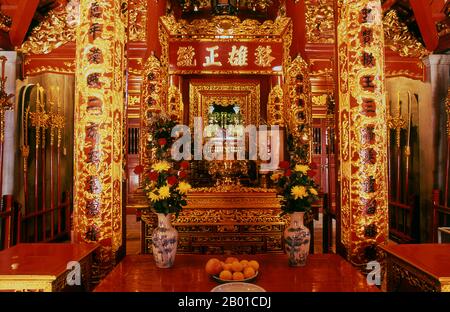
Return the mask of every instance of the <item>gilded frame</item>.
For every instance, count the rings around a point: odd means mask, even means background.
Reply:
[[[212,81],[206,82],[194,81],[190,82],[189,89],[189,123],[190,127],[193,127],[194,117],[202,117],[205,121],[207,118],[208,105],[213,101],[223,98],[228,98],[231,100],[236,100],[240,106],[244,120],[244,125],[252,124],[255,125],[259,125],[260,101],[260,85],[259,81],[253,80],[249,81],[243,81],[238,84],[226,81]]]

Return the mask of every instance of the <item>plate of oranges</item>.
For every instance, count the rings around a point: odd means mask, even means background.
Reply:
[[[239,259],[235,257],[227,257],[224,262],[217,258],[213,258],[209,259],[205,266],[205,270],[212,278],[218,282],[222,283],[235,282],[251,282],[258,276],[260,264],[255,260]]]

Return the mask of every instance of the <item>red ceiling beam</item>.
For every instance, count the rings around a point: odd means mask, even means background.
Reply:
[[[385,12],[389,10],[396,1],[397,0],[387,0],[383,3],[382,8],[383,12]]]
[[[435,51],[439,44],[439,38],[436,27],[435,20],[433,17],[434,13],[438,13],[433,11],[434,7],[431,5],[429,0],[411,0],[410,4],[412,8],[423,39],[426,47],[430,51]]]
[[[158,58],[161,54],[161,46],[159,42],[158,29],[159,17],[165,14],[166,5],[167,1],[165,0],[153,1],[155,0],[147,0],[147,47],[146,58],[148,58],[153,52]]]
[[[21,45],[24,39],[34,15],[39,3],[39,0],[18,0],[17,8],[16,8],[14,16],[12,16],[12,25],[10,31],[10,41],[13,46],[17,46]]]
[[[306,9],[305,3],[302,1],[295,3],[295,0],[291,0],[286,2],[286,15],[291,18],[293,26],[293,35],[291,47],[291,54],[294,58],[299,52],[303,57],[305,53],[306,39],[306,19],[305,15]]]

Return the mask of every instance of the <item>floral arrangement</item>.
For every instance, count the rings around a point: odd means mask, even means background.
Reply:
[[[191,189],[191,185],[186,181],[188,174],[189,166],[189,162],[185,160],[180,162],[168,161],[170,157],[170,149],[174,140],[171,136],[172,129],[177,123],[163,114],[157,114],[150,119],[149,129],[151,136],[148,144],[149,150],[153,152],[152,164],[147,168],[139,164],[134,170],[135,173],[141,175],[141,186],[150,203],[150,207],[154,212],[166,214],[174,213],[177,217],[183,206],[187,205],[186,196],[187,192]]]
[[[292,164],[288,161],[282,161],[279,166],[283,170],[274,172],[271,176],[271,180],[274,182],[279,194],[283,196],[283,199],[281,203],[282,215],[295,212],[309,212],[311,208],[312,203],[318,200],[318,186],[312,178],[315,174],[316,165],[314,163],[309,166],[305,164]]]

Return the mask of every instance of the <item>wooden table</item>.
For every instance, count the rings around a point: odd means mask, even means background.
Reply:
[[[4,250],[0,252],[0,290],[5,291],[60,291],[65,289],[67,275],[71,270],[67,269],[68,262],[76,261],[80,264],[82,284],[86,290],[90,290],[90,281],[92,261],[94,251],[100,246],[96,244],[45,243],[38,243],[34,244],[20,244]]]
[[[245,256],[246,259],[256,259],[260,264],[260,271],[255,283],[270,292],[300,292],[373,291],[378,291],[377,287],[368,285],[364,276],[350,264],[342,258],[334,254],[318,254],[310,255],[306,267],[288,267],[287,255],[279,254],[256,255]],[[100,292],[193,292],[201,291],[208,292],[218,284],[206,274],[204,268],[207,260],[214,256],[204,255],[177,255],[174,267],[167,269],[156,268],[153,257],[149,255],[129,255],[93,290]],[[225,257],[217,257],[223,260]]]
[[[379,246],[386,252],[387,274],[387,291],[450,291],[450,244],[403,244],[399,245],[395,245]]]

